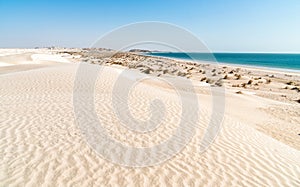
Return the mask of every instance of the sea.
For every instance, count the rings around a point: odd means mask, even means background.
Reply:
[[[152,56],[156,56],[172,58],[186,60],[203,61],[207,61],[213,63],[217,62],[220,63],[239,65],[270,68],[275,69],[282,69],[300,72],[300,54],[273,53],[196,53],[168,52],[151,52],[145,54]]]

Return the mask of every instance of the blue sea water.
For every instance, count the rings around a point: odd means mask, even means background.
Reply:
[[[292,54],[258,53],[190,53],[168,52],[153,52],[151,53],[146,53],[149,55],[180,59],[189,60],[209,61],[213,62],[242,65],[265,67],[270,68],[283,69],[296,70],[296,71],[300,70],[300,54]]]

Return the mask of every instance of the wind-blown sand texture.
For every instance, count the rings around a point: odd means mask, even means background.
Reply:
[[[208,86],[192,79],[195,83],[200,105],[199,120],[196,133],[192,140],[178,155],[159,165],[142,168],[136,168],[126,167],[111,163],[100,156],[88,145],[77,125],[74,114],[73,97],[73,86],[79,59],[60,54],[53,54],[47,50],[18,50],[14,53],[10,52],[9,56],[0,55],[0,62],[13,65],[0,67],[0,139],[0,186],[140,186],[278,186],[300,186],[300,177],[299,126],[299,104],[295,102],[282,101],[257,94],[247,94],[246,90],[242,90],[243,94],[236,94],[234,88],[229,88],[226,92],[226,109],[221,129],[214,143],[204,153],[199,154],[199,144],[206,128],[211,114],[211,97]],[[110,98],[110,91],[116,79],[124,67],[118,66],[109,67],[105,66],[102,74],[97,80],[95,87],[95,107],[99,118],[111,136],[122,143],[134,146],[149,146],[168,138],[176,127],[177,123],[180,118],[180,103],[175,92],[163,83],[153,80],[136,86],[130,99],[133,115],[141,119],[147,119],[149,112],[148,104],[152,98],[159,98],[165,101],[167,111],[165,123],[153,132],[149,134],[135,134],[122,127],[112,109]],[[139,76],[139,72],[132,70],[132,76]],[[169,76],[168,78],[180,81],[182,78]],[[98,67],[99,65],[86,64],[90,67]],[[278,138],[282,134],[283,139]]]

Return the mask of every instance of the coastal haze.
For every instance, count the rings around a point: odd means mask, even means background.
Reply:
[[[125,2],[41,1],[8,2],[0,1],[0,18],[2,26],[0,33],[0,137],[0,186],[300,186],[300,53],[298,32],[300,28],[298,24],[300,2],[290,1],[229,1],[225,4],[220,1],[192,1],[184,4],[178,1]]]

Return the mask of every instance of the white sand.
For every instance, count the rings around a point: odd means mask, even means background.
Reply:
[[[55,64],[47,63],[58,57],[52,56],[37,56],[39,64],[45,62],[45,67],[19,71],[17,62],[9,61],[17,66],[13,73],[4,74],[0,76],[0,131],[1,135],[0,144],[0,186],[98,186],[204,186],[300,186],[300,152],[256,130],[249,125],[252,120],[268,120],[266,116],[257,111],[257,107],[267,107],[274,102],[267,99],[261,98],[251,94],[239,95],[232,93],[227,93],[226,99],[226,110],[220,133],[212,146],[202,154],[198,154],[199,144],[210,117],[211,96],[203,91],[204,87],[200,84],[197,89],[201,110],[197,132],[191,143],[175,157],[160,165],[143,168],[137,168],[123,167],[105,160],[91,149],[87,144],[75,122],[74,110],[72,101],[74,80],[78,65],[72,64]],[[95,98],[98,117],[111,135],[117,140],[130,145],[138,145],[149,146],[170,136],[175,128],[180,117],[178,113],[180,106],[176,93],[160,83],[150,82],[137,86],[134,93],[130,99],[134,114],[142,119],[146,119],[149,112],[146,104],[152,98],[158,97],[166,101],[167,112],[165,125],[148,134],[135,134],[121,127],[111,107],[109,92],[112,88],[113,82],[119,75],[120,71],[113,68],[105,68],[104,73],[97,79]],[[132,77],[140,76],[133,71]],[[16,59],[22,60],[19,55]]]
[[[34,60],[32,61],[39,61],[37,62],[46,61],[51,61],[65,63],[69,63],[69,60],[65,58],[60,55],[55,55],[51,54],[53,55],[47,54],[34,54],[30,57]]]
[[[10,66],[13,65],[13,64],[2,62],[0,62],[0,67],[6,66]]]

